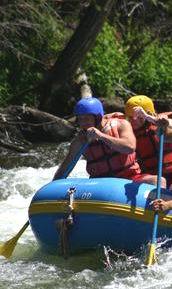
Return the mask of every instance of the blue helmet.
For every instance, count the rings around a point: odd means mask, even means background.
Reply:
[[[79,100],[75,106],[74,111],[75,115],[90,114],[96,115],[97,116],[99,115],[103,117],[104,113],[103,106],[102,104],[97,98],[93,97],[88,97],[90,98],[83,98],[80,100]]]

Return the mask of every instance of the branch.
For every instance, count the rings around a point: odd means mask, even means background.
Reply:
[[[13,144],[14,143],[4,142],[1,138],[0,143],[0,145],[4,147],[18,152],[22,152],[23,153],[28,151],[28,150],[21,146]]]

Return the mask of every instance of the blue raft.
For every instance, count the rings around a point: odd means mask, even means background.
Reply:
[[[146,184],[135,183],[130,180],[115,178],[99,178],[95,179],[79,178],[68,178],[54,181],[46,185],[36,192],[31,202],[29,209],[29,220],[33,231],[39,243],[44,250],[50,252],[56,252],[66,245],[71,253],[79,252],[95,248],[100,245],[110,246],[113,249],[122,250],[128,253],[132,253],[138,250],[144,244],[148,243],[151,239],[154,215],[154,213],[151,209],[150,202],[156,197],[156,190],[155,186]],[[160,213],[159,218],[158,233],[158,237],[172,237],[172,211],[165,213]],[[166,190],[162,190],[162,197],[166,199],[170,199],[170,192]]]

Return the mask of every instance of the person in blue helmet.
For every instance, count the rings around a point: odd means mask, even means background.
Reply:
[[[95,97],[91,97],[89,98],[83,98],[76,103],[74,110],[74,114],[76,115],[80,130],[71,143],[68,154],[56,172],[54,176],[53,180],[59,179],[65,172],[69,164],[73,159],[83,144],[89,142],[88,146],[83,154],[87,162],[86,169],[91,178],[104,177],[114,177],[127,178],[136,181],[143,181],[144,176],[142,174],[138,163],[136,159],[135,148],[136,150],[136,140],[131,125],[128,121],[117,116],[107,117],[104,114],[103,104]],[[151,182],[154,183],[155,179]]]

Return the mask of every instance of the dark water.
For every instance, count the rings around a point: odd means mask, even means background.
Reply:
[[[32,148],[26,153],[19,153],[11,151],[7,151],[5,150],[1,153],[0,158],[0,162],[1,168],[10,169],[16,167],[21,167],[25,166],[27,167],[31,166],[36,168],[41,167],[51,167],[56,165],[60,163],[65,156],[68,150],[69,144],[70,143],[52,144],[47,143],[43,144],[33,144]]]

